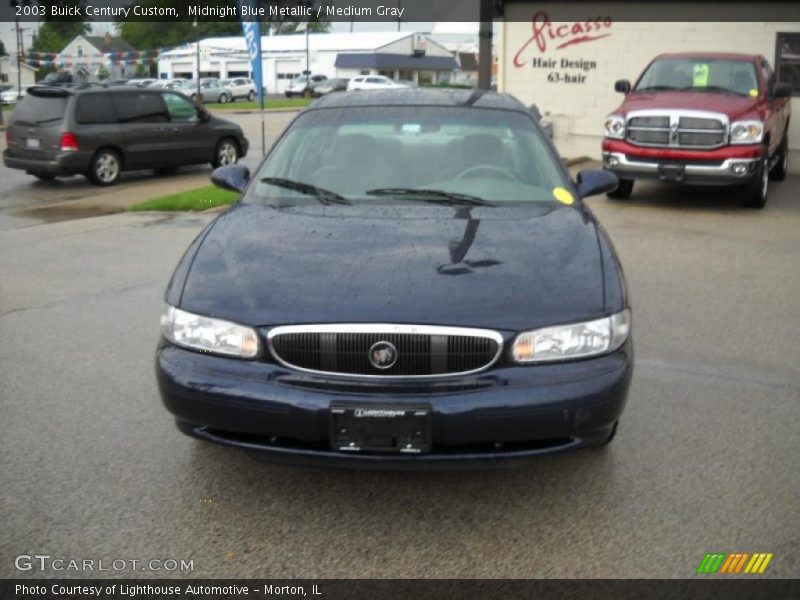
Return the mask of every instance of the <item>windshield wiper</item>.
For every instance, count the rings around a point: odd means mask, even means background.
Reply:
[[[689,88],[686,89],[701,92],[707,92],[720,93],[731,94],[741,96],[748,96],[745,93],[719,86],[701,86],[703,87]]]
[[[303,194],[314,196],[319,202],[325,205],[330,204],[351,204],[351,202],[342,196],[332,191],[328,190],[309,184],[285,178],[265,177],[259,181],[279,187],[299,192]]]
[[[450,205],[473,206],[494,206],[494,204],[479,197],[470,195],[431,189],[403,188],[377,188],[366,192],[367,195],[378,196],[397,196],[412,200],[417,199],[421,201]]]
[[[637,88],[633,91],[637,92],[660,91],[681,91],[686,88],[681,88],[665,85],[655,85],[653,86]]]

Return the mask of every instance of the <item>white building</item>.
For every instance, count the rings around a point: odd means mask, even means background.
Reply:
[[[18,81],[18,68],[16,64],[11,64],[17,61],[12,61],[10,56],[2,56],[0,59],[0,84],[12,84],[16,85]],[[29,65],[23,63],[21,71],[19,74],[19,82],[21,86],[29,86],[35,84],[37,69]]]
[[[779,80],[793,83],[794,90],[789,136],[790,148],[794,151],[790,164],[799,165],[800,160],[794,160],[800,145],[800,22],[709,22],[698,18],[697,22],[625,21],[618,5],[589,2],[568,3],[575,21],[555,21],[563,12],[556,2],[509,1],[505,5],[498,50],[500,66],[497,90],[512,94],[527,105],[535,103],[543,113],[548,111],[554,126],[554,141],[563,155],[599,158],[604,121],[607,115],[619,106],[624,96],[614,92],[614,81],[621,79],[635,81],[649,62],[660,53],[701,51],[757,54],[764,56],[776,71]],[[681,5],[682,9],[704,11],[704,3]],[[540,36],[536,36],[532,27],[533,15],[539,15]],[[590,18],[595,24],[588,33],[580,29]],[[542,13],[553,19],[549,26],[542,27]],[[705,6],[706,14],[716,14],[713,8]],[[717,11],[724,5],[716,3]]]
[[[452,74],[458,67],[452,53],[423,34],[404,32],[353,32],[353,33],[308,34],[308,71],[331,78],[375,74],[386,75],[393,78],[411,80],[421,84],[449,82]],[[264,80],[268,93],[283,93],[288,82],[306,70],[306,36],[301,34],[262,37],[262,64]],[[251,77],[250,64],[243,37],[206,38],[200,41],[200,77]],[[197,70],[196,44],[189,44],[161,54],[158,61],[160,78],[186,77],[194,78]]]
[[[121,52],[128,53],[137,50],[122,38],[111,36],[108,32],[101,36],[78,35],[65,46],[59,55],[59,61],[69,65],[65,70],[69,71],[79,80],[95,80],[105,74],[112,79],[130,76],[134,73],[136,66],[129,64],[117,64],[109,61],[108,54]]]

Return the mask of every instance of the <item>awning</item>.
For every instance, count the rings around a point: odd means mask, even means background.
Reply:
[[[363,69],[382,69],[415,70],[453,71],[458,69],[458,65],[454,57],[419,56],[400,54],[376,53],[338,53],[335,63],[336,68]]]

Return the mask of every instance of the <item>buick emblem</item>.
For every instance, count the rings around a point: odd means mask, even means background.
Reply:
[[[395,365],[398,357],[398,352],[395,346],[391,343],[387,341],[379,341],[371,346],[369,353],[369,361],[377,369],[385,370],[390,368]]]

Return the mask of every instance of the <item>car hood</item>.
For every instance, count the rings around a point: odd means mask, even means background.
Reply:
[[[263,205],[237,205],[217,220],[199,244],[184,284],[180,304],[184,310],[258,326],[306,323],[379,322],[487,327],[504,330],[521,330],[547,325],[596,318],[604,313],[602,263],[596,225],[590,213],[583,206],[535,205],[462,208],[404,202],[400,204],[356,204],[348,206],[301,205],[279,208]]]
[[[658,92],[656,93],[632,93],[625,100],[622,107],[623,114],[638,110],[694,110],[724,113],[732,120],[753,110],[757,103],[757,98],[753,98],[729,94],[689,92]]]

